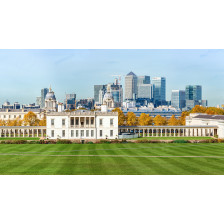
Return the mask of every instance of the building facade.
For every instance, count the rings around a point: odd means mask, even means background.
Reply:
[[[171,106],[177,109],[181,109],[181,111],[184,107],[185,109],[186,104],[185,95],[185,91],[183,90],[172,90],[171,97]]]
[[[50,88],[48,93],[47,94],[45,98],[45,109],[47,112],[52,111],[57,111],[57,103],[55,95],[51,88]]]
[[[65,104],[65,108],[68,110],[71,110],[76,109],[76,94],[66,94]]]
[[[156,106],[162,105],[165,104],[166,100],[166,78],[164,77],[153,77],[152,80],[153,88],[153,92],[154,102]]]
[[[41,90],[41,102],[40,107],[43,108],[45,107],[45,100],[46,96],[49,91],[49,89],[48,88],[44,88],[42,89]]]
[[[132,72],[131,72],[125,76],[125,100],[135,100],[137,96],[137,76]]]
[[[80,111],[72,111],[74,112],[53,113],[55,112],[48,113],[47,118],[47,138],[52,139],[78,139],[76,140],[83,139],[114,139],[118,138],[118,112],[102,112]]]

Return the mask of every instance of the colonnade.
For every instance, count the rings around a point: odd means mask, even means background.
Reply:
[[[119,134],[126,133],[131,133],[136,134],[137,132],[139,136],[146,137],[200,137],[213,136],[217,135],[217,131],[218,127],[214,126],[200,126],[196,127],[186,126],[169,126],[165,127],[155,126],[148,126],[140,127],[142,126],[130,127],[126,126],[124,127],[119,127]]]
[[[42,126],[38,127],[25,127],[27,126],[15,127],[4,126],[0,127],[0,138],[8,138],[6,137],[12,138],[19,137],[23,138],[28,137],[40,137],[44,138],[46,135],[46,127]]]

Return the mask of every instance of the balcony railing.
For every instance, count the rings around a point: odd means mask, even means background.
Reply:
[[[94,125],[70,125],[70,128],[93,128],[96,126]]]

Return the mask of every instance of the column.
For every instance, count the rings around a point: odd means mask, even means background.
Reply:
[[[84,127],[86,127],[86,117],[84,117]]]
[[[23,129],[23,137],[25,137],[25,129]]]
[[[9,137],[11,137],[11,129],[9,129]]]
[[[6,137],[6,128],[4,131],[4,137]]]
[[[14,139],[16,136],[16,129],[14,129]]]
[[[44,137],[43,133],[43,129],[41,129],[41,137],[43,138]]]
[[[18,137],[20,137],[21,131],[21,129],[18,129]]]
[[[35,130],[33,128],[32,130],[32,137],[34,137],[34,134]]]
[[[150,137],[150,129],[148,129],[148,137]]]
[[[181,137],[181,132],[180,134],[181,130],[182,129],[178,129],[178,137]]]
[[[158,130],[160,129],[155,129],[156,133],[156,137],[158,137]]]
[[[79,117],[79,128],[81,128],[81,117]]]

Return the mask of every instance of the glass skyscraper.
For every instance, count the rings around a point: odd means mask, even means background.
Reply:
[[[181,111],[184,107],[185,109],[186,104],[185,95],[185,91],[183,90],[172,90],[171,99],[171,105],[177,109],[181,109]]]
[[[165,103],[166,101],[166,78],[164,77],[153,77],[152,79],[153,89],[153,93],[154,101],[156,105],[161,105]]]
[[[137,76],[132,72],[131,72],[125,76],[125,99],[128,100],[135,100],[135,99],[137,95]]]

